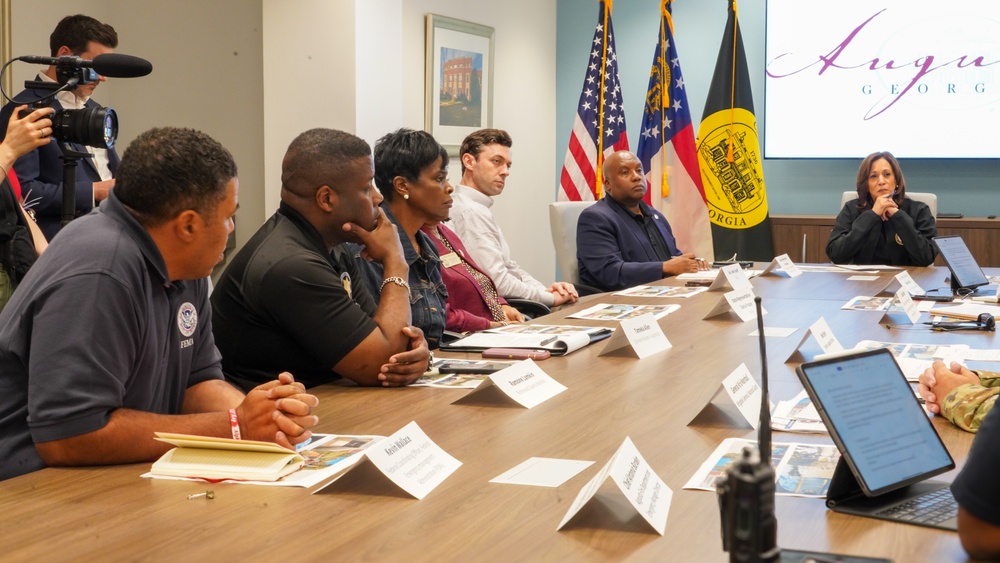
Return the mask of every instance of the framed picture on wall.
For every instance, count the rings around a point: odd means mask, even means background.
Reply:
[[[428,13],[426,21],[426,67],[425,128],[453,155],[457,155],[461,143],[465,136],[479,129],[492,126],[493,84],[494,28]]]

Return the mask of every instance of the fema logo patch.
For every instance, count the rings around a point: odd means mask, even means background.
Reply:
[[[179,330],[184,337],[190,337],[195,332],[197,325],[197,312],[194,306],[190,302],[185,302],[179,308],[177,316],[177,322]]]

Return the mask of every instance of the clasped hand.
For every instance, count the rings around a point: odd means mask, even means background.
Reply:
[[[399,387],[407,385],[415,381],[426,372],[429,366],[430,353],[427,342],[421,329],[414,326],[407,326],[402,329],[403,333],[409,340],[407,350],[390,356],[388,363],[381,366],[378,378],[383,387]]]
[[[876,198],[873,205],[873,211],[882,218],[883,222],[890,217],[898,210],[898,206],[892,198],[892,194],[888,194],[884,196]]]
[[[918,392],[924,400],[927,410],[935,414],[941,414],[941,407],[940,402],[953,390],[960,385],[980,383],[980,379],[975,373],[956,362],[951,362],[950,366],[946,366],[942,361],[934,361],[931,367],[926,369],[918,378]]]
[[[311,428],[318,423],[318,417],[310,413],[318,406],[319,400],[316,396],[306,393],[303,385],[295,381],[290,373],[284,372],[275,380],[259,386],[251,390],[237,409],[241,432],[246,439],[265,441],[272,441],[286,448],[294,449],[294,445],[305,441],[312,436]]]

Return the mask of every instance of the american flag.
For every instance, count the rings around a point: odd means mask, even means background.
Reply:
[[[661,13],[659,37],[654,54],[637,151],[637,155],[644,169],[650,190],[647,194],[650,204],[664,213],[671,225],[680,250],[708,258],[713,256],[712,232],[696,148],[692,122],[673,34],[671,0],[661,0]]]
[[[629,150],[628,142],[612,25],[610,0],[600,0],[599,5],[599,16],[592,44],[591,54],[561,175],[558,199],[562,201],[592,201],[600,198],[602,194],[600,172],[604,157],[618,150]]]

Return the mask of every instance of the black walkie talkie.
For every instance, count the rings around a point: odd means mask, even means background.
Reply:
[[[781,551],[777,544],[777,522],[774,514],[775,474],[771,462],[770,404],[768,394],[766,349],[760,297],[755,297],[762,369],[761,382],[762,397],[758,433],[758,450],[748,447],[744,448],[740,459],[734,462],[716,482],[721,514],[723,549],[730,553],[730,562],[775,562],[779,560]]]

